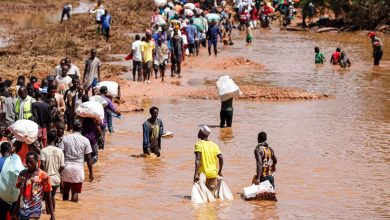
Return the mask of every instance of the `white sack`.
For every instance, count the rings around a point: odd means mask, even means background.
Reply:
[[[215,198],[218,198],[222,200],[233,200],[234,197],[233,196],[229,188],[223,179],[224,178],[218,178],[218,182],[216,191],[215,192]]]
[[[98,102],[101,104],[102,104],[103,107],[106,107],[108,104],[107,100],[106,100],[102,97],[100,95],[96,95],[91,97],[90,96],[89,101],[93,101]]]
[[[38,124],[30,120],[26,120],[22,119],[24,120],[18,120],[8,128],[15,137],[17,141],[23,142],[27,144],[31,144],[35,142],[37,140],[38,136]]]
[[[221,76],[217,82],[218,92],[220,96],[222,101],[225,101],[229,99],[240,95],[241,93],[240,89],[228,75],[224,75],[226,76]]]
[[[108,90],[107,95],[109,95],[113,97],[114,98],[118,96],[119,90],[119,84],[117,82],[111,81],[101,81],[103,82],[99,82],[94,88],[95,94],[100,94],[100,92],[99,91],[102,86],[106,86]]]
[[[161,7],[166,5],[167,4],[167,0],[154,0],[155,6],[157,7]]]
[[[89,102],[85,102],[79,105],[76,110],[76,114],[81,117],[87,117],[97,119],[100,123],[103,121],[104,117],[104,109],[102,104],[98,102],[92,101],[87,101]]]
[[[196,8],[194,4],[192,3],[186,3],[184,6],[185,10],[186,9],[194,10]]]
[[[189,9],[185,9],[184,11],[184,15],[187,16],[192,17],[190,16],[194,16],[194,12],[193,11]]]
[[[269,181],[267,180],[262,182],[258,185],[253,184],[253,185],[244,188],[244,198],[247,199],[255,198],[257,194],[264,193],[275,193],[273,187]]]
[[[207,199],[208,202],[212,202],[216,201],[215,197],[214,196],[210,191],[205,184],[206,182],[206,178],[205,174],[202,173],[200,176],[199,183],[200,187],[202,191],[205,195]]]
[[[192,188],[191,198],[191,202],[194,203],[198,204],[207,202],[207,200],[206,196],[202,191],[199,184],[195,182]]]

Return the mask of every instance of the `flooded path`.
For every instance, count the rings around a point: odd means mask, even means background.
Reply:
[[[256,32],[254,45],[250,47],[244,46],[244,36],[235,36],[235,45],[223,51],[221,56],[233,56],[244,55],[250,59],[265,64],[265,69],[232,76],[241,84],[297,87],[337,95],[333,100],[286,102],[234,102],[235,109],[232,129],[222,129],[215,127],[219,122],[220,101],[173,99],[147,100],[149,106],[157,105],[160,109],[160,116],[166,129],[175,133],[173,138],[163,140],[162,158],[136,158],[142,152],[142,123],[149,116],[148,112],[127,114],[120,120],[115,121],[116,133],[107,138],[108,147],[101,154],[99,163],[95,168],[95,182],[84,184],[79,204],[57,202],[57,218],[62,219],[347,219],[381,219],[390,218],[390,115],[390,56],[385,52],[390,50],[390,38],[384,38],[385,54],[382,67],[372,67],[370,39],[363,33],[341,34],[326,33],[322,34],[287,32],[280,31],[276,30]],[[206,124],[213,126],[210,138],[219,145],[224,157],[224,177],[235,196],[235,201],[195,206],[183,197],[190,195],[194,168],[193,147],[196,141],[198,126]],[[244,202],[237,193],[249,185],[256,168],[253,152],[256,142],[257,133],[263,130],[269,134],[269,143],[274,149],[279,161],[275,175],[279,202]],[[319,46],[328,59],[335,48],[340,47],[347,52],[353,64],[351,70],[341,70],[328,64],[322,66],[314,65],[314,46]],[[212,84],[217,75],[208,76],[206,71],[199,73],[194,69],[186,73],[199,82]]]

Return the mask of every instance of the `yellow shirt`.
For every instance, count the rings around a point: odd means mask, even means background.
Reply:
[[[143,62],[145,63],[149,61],[153,61],[153,50],[155,49],[155,45],[153,41],[151,40],[148,42],[143,42],[141,46],[141,50],[143,58]]]
[[[207,179],[208,178],[214,178],[218,177],[218,166],[217,155],[221,154],[220,150],[218,146],[218,145],[211,141],[199,140],[195,145],[195,152],[200,152],[201,154],[201,163],[199,169],[199,173],[205,173]]]

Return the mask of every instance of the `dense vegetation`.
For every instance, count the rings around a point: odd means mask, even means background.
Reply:
[[[390,0],[301,0],[300,6],[304,12],[309,2],[313,2],[315,4],[317,11],[331,10],[334,14],[336,19],[340,21],[344,24],[351,26],[355,26],[362,29],[374,29],[380,25],[390,24]]]

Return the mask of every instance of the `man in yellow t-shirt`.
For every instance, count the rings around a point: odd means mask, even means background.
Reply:
[[[149,31],[147,31],[146,34],[146,41],[142,43],[141,48],[142,57],[143,63],[143,69],[144,69],[143,73],[144,77],[144,81],[147,81],[149,84],[150,82],[150,75],[152,70],[153,62],[153,56],[155,48],[155,44],[152,39],[152,33]]]
[[[200,173],[204,173],[206,176],[206,185],[211,191],[215,191],[218,176],[222,176],[223,158],[218,145],[213,142],[208,140],[208,136],[210,135],[211,131],[208,126],[202,126],[198,133],[198,137],[200,140],[195,145],[195,167],[194,182],[198,182]]]

